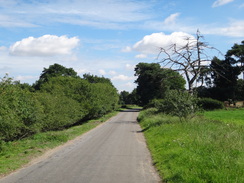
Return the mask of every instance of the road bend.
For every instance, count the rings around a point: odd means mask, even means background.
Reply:
[[[120,113],[106,122],[85,134],[79,137],[75,140],[54,152],[47,157],[27,167],[21,169],[1,179],[0,178],[0,183],[153,183],[160,182],[160,178],[152,165],[151,157],[146,145],[145,140],[140,127],[136,120],[140,110],[132,109]]]

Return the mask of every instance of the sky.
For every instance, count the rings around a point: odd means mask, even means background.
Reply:
[[[47,68],[55,63],[62,65],[68,68],[72,68],[81,76],[86,73],[110,78],[115,87],[120,91],[125,90],[131,92],[136,86],[135,82],[134,69],[139,62],[153,63],[158,63],[157,57],[160,47],[165,47],[173,43],[181,42],[187,36],[195,36],[198,29],[208,44],[218,49],[224,54],[236,43],[239,45],[244,38],[244,0],[0,0],[0,78],[2,78],[7,74],[22,83],[27,83],[32,84],[38,79],[44,68]],[[214,56],[215,52],[210,55]]]

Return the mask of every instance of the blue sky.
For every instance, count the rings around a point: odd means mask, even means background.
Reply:
[[[244,4],[243,0],[0,0],[0,77],[2,77],[7,73],[16,80],[23,82],[32,83],[38,79],[44,67],[47,68],[52,64],[57,63],[67,67],[71,67],[81,76],[85,73],[89,73],[110,78],[116,88],[120,91],[125,90],[130,91],[136,87],[134,83],[134,66],[140,62],[157,62],[156,58],[158,51],[158,47],[164,47],[173,42],[182,40],[185,35],[194,36],[198,28],[204,37],[206,42],[215,47],[225,54],[227,50],[231,48],[234,43],[240,43],[244,38]]]

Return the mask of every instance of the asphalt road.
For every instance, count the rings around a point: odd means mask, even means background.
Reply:
[[[61,148],[44,159],[18,171],[4,178],[0,179],[0,183],[149,183],[160,182],[160,180],[152,165],[151,158],[148,150],[140,127],[136,121],[138,114],[138,110],[127,110],[129,111],[119,113],[118,115],[94,129]]]

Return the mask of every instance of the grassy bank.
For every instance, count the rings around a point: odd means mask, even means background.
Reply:
[[[113,112],[101,118],[95,120],[91,120],[79,126],[77,126],[67,129],[60,131],[52,131],[43,133],[39,133],[27,138],[17,141],[2,143],[0,145],[0,177],[13,171],[21,167],[26,164],[31,160],[36,157],[41,155],[46,151],[50,149],[63,144],[69,140],[73,139],[78,136],[90,130],[118,113],[119,112]]]
[[[180,122],[177,118],[155,113],[155,110],[149,109],[140,113],[139,120],[144,132],[148,145],[153,157],[153,160],[161,176],[165,182],[192,182],[196,183],[201,182],[230,183],[235,183],[244,182],[243,173],[244,175],[244,154],[244,142],[243,144],[244,131],[243,126],[231,124],[227,124],[219,121],[213,121],[202,118],[196,118],[186,122]]]

